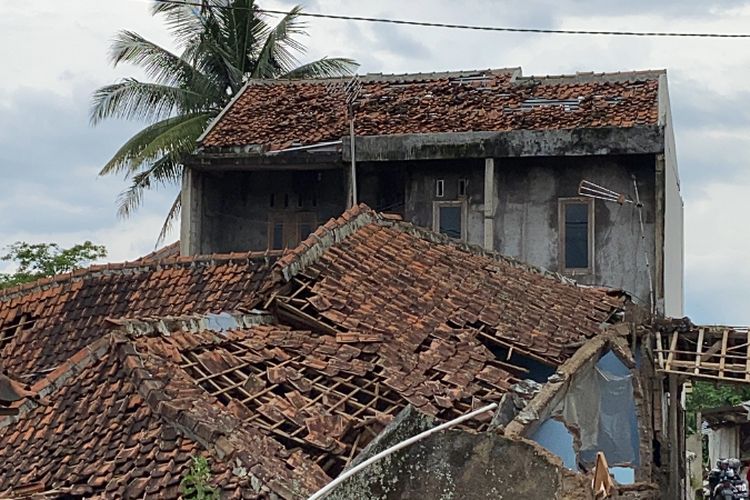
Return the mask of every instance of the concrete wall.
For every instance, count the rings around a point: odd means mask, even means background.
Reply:
[[[666,315],[674,317],[684,317],[684,240],[683,217],[684,204],[680,192],[680,182],[671,112],[665,74],[660,80],[660,121],[664,128],[665,143],[664,158],[665,219],[664,232],[664,311]]]
[[[633,195],[632,174],[637,177],[643,206],[646,240],[641,239],[637,208],[630,204],[621,205],[597,200],[595,204],[594,272],[572,276],[579,282],[621,288],[633,294],[640,303],[649,304],[649,285],[645,262],[647,253],[653,272],[665,271],[665,277],[654,280],[655,289],[667,294],[666,306],[671,314],[682,313],[682,209],[675,169],[668,152],[664,157],[665,171],[661,177],[668,192],[658,201],[655,196],[658,178],[656,155],[507,158],[495,158],[492,211],[485,213],[485,159],[411,161],[407,162],[363,162],[358,165],[359,200],[379,209],[387,205],[419,226],[432,228],[434,202],[457,200],[458,180],[467,179],[466,208],[466,240],[472,244],[484,245],[485,216],[495,215],[489,225],[494,230],[493,247],[500,253],[549,270],[560,270],[558,204],[559,198],[576,197],[579,181],[586,179],[629,196]],[[193,173],[187,179],[185,214],[183,251],[190,254],[236,251],[268,249],[268,217],[276,212],[297,211],[313,212],[319,225],[346,209],[346,175],[344,166],[338,165],[335,169],[298,171],[286,170],[207,172]],[[655,224],[655,212],[666,204],[669,220]],[[436,179],[444,179],[446,192],[442,198],[435,196]],[[290,197],[289,208],[280,208],[285,193]],[[277,193],[276,206],[270,208],[270,193]],[[297,198],[301,194],[305,199],[302,208],[297,208]],[[312,208],[309,199],[314,192],[318,205]],[[664,239],[664,254],[655,250]]]
[[[484,232],[484,160],[464,160],[460,161],[434,161],[416,162],[404,164],[406,189],[404,214],[405,218],[419,226],[433,228],[433,212],[434,202],[459,200],[458,193],[458,183],[461,178],[468,180],[466,197],[462,198],[466,203],[467,241],[473,244],[482,245]],[[439,178],[444,180],[444,197],[436,197],[436,182]]]
[[[649,286],[646,268],[646,251],[653,271],[655,267],[655,196],[654,155],[632,155],[628,156],[591,156],[587,157],[495,159],[495,177],[493,181],[494,249],[500,253],[548,270],[559,271],[559,239],[558,202],[559,198],[576,197],[579,181],[586,179],[633,197],[632,174],[638,178],[640,196],[644,203],[645,244],[641,237],[637,209],[631,204],[622,205],[597,200],[595,204],[594,273],[574,275],[580,283],[603,285],[624,289],[633,294],[645,305],[649,300]],[[404,169],[406,186],[404,218],[422,227],[433,227],[433,202],[455,200],[459,177],[468,179],[467,208],[467,242],[484,245],[484,160],[464,160],[405,162],[399,164]],[[445,196],[439,199],[435,194],[436,179],[445,179]]]
[[[346,191],[343,169],[314,171],[270,171],[201,173],[200,198],[200,230],[196,232],[199,241],[193,252],[206,254],[237,251],[264,250],[268,248],[269,217],[302,212],[314,215],[316,224],[323,224],[330,218],[339,216],[345,209]],[[275,195],[274,206],[270,204],[271,193]],[[288,207],[283,206],[288,196]],[[297,203],[302,196],[302,207]]]
[[[375,463],[341,484],[328,496],[331,500],[368,499],[497,499],[501,498],[585,500],[592,497],[590,490],[590,479],[567,471],[558,459],[540,447],[526,440],[508,438],[493,432],[473,433],[456,430],[448,430],[430,436]],[[432,426],[428,419],[412,409],[407,408],[355,460],[352,467],[382,450]]]
[[[560,242],[558,204],[559,198],[576,197],[580,181],[585,179],[630,196],[634,195],[632,174],[637,176],[641,198],[644,202],[645,244],[641,237],[637,209],[631,204],[620,204],[595,200],[594,268],[592,273],[574,275],[580,283],[604,285],[623,289],[633,294],[644,304],[648,304],[649,288],[645,262],[647,253],[652,266],[655,253],[654,230],[655,201],[653,155],[638,156],[518,159],[496,159],[496,180],[499,191],[495,222],[495,249],[500,253],[549,270],[560,271],[559,252]]]

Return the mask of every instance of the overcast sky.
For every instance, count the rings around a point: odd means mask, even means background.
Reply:
[[[667,68],[685,207],[686,238],[686,309],[695,322],[750,325],[750,308],[744,303],[750,294],[750,237],[746,218],[750,211],[750,171],[747,152],[750,148],[750,40],[662,39],[509,34],[310,20],[307,59],[325,55],[353,57],[361,63],[361,72],[409,72],[522,66],[524,74],[555,74],[579,71],[619,71]],[[116,218],[115,199],[127,184],[122,178],[99,178],[96,173],[120,144],[139,128],[137,123],[109,122],[92,129],[88,122],[89,99],[93,89],[122,77],[139,75],[128,66],[114,70],[105,58],[111,38],[118,29],[131,29],[172,49],[172,45],[161,21],[149,16],[149,3],[138,0],[35,0],[31,2],[4,2],[0,23],[0,173],[0,247],[16,241],[54,241],[67,246],[88,239],[108,246],[111,261],[133,259],[150,251],[176,189],[151,192],[144,207],[129,221]],[[750,30],[750,2],[686,0],[611,2],[588,0],[524,1],[466,0],[361,0],[312,0],[300,2],[309,11],[457,23],[548,28],[741,32]],[[270,0],[259,4],[268,8],[289,7],[293,2]]]

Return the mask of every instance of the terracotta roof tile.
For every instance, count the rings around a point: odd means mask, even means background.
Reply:
[[[240,308],[251,309],[260,302],[259,291],[264,282],[273,259],[257,254],[243,254],[245,256],[181,259],[168,259],[146,264],[140,262],[118,266],[97,266],[0,292],[0,368],[18,379],[34,380],[46,371],[52,370],[86,345],[102,335],[107,318],[126,318],[173,315],[204,312],[218,312]]]
[[[390,77],[362,76],[362,88],[356,103],[356,134],[360,136],[423,133],[622,127],[658,124],[658,72],[547,78],[523,77],[507,70],[468,72],[453,74]],[[348,134],[345,80],[338,83],[330,80],[305,80],[301,81],[261,81],[248,84],[202,141],[204,148],[255,145],[271,150],[337,140]]]
[[[356,344],[396,340],[405,349],[416,349],[434,338],[447,339],[459,332],[468,339],[473,338],[494,349],[513,349],[551,365],[560,364],[568,356],[564,346],[600,334],[602,324],[623,306],[621,294],[601,288],[581,287],[566,279],[496,255],[403,222],[387,220],[363,205],[357,208],[355,217],[330,220],[326,230],[339,236],[329,245],[318,243],[305,252],[291,254],[274,265],[284,281],[295,277],[290,295],[295,301],[286,301],[284,307],[299,318],[304,315],[335,331],[338,342]],[[305,301],[311,306],[300,309]]]
[[[448,419],[470,410],[475,401],[498,401],[524,369],[496,361],[487,348],[474,338],[455,335],[444,341],[436,339],[418,348],[404,344],[393,338],[384,339],[370,351],[337,341],[336,335],[297,330],[282,325],[263,325],[224,333],[175,331],[168,336],[146,336],[135,339],[136,351],[154,360],[156,365],[147,371],[158,370],[187,373],[204,392],[218,398],[217,407],[226,409],[244,422],[243,429],[259,433],[284,447],[288,453],[301,452],[300,458],[319,464],[328,477],[335,477],[393,417],[409,403],[441,419]],[[168,367],[172,359],[160,358],[166,344],[178,348],[181,355],[180,368]],[[196,386],[180,385],[166,401],[192,399]],[[451,363],[451,357],[457,352],[462,354]],[[445,363],[441,370],[434,369],[438,363]],[[487,424],[474,421],[474,427]],[[425,357],[433,360],[427,363],[421,362]]]
[[[140,353],[123,337],[113,334],[102,338],[76,356],[88,362],[82,369],[68,368],[74,373],[59,384],[60,377],[40,379],[39,388],[51,388],[49,404],[38,404],[19,416],[0,419],[0,460],[14,466],[0,468],[0,495],[18,493],[31,489],[41,491],[58,490],[84,496],[138,498],[144,497],[176,498],[180,496],[179,484],[189,468],[191,456],[207,456],[211,465],[214,485],[227,497],[266,497],[271,490],[285,498],[297,498],[310,493],[324,484],[326,477],[317,466],[302,456],[291,457],[284,447],[251,427],[243,428],[240,420],[197,386],[179,367],[146,351]],[[251,475],[259,482],[252,485]],[[238,475],[239,467],[247,472]]]

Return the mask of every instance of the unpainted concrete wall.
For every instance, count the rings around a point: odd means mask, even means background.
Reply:
[[[199,248],[198,252],[205,254],[239,251],[264,250],[268,248],[268,224],[270,215],[297,212],[314,213],[318,224],[322,224],[332,217],[337,217],[345,210],[346,196],[343,169],[313,171],[271,171],[202,173]],[[275,194],[274,206],[270,207],[270,195]],[[285,194],[289,200],[288,207],[284,207]],[[302,207],[298,207],[298,200],[302,196]],[[316,201],[313,207],[313,195]]]
[[[328,498],[332,500],[369,499],[432,499],[436,500],[463,499],[591,499],[590,479],[568,472],[557,459],[539,447],[523,440],[513,440],[491,432],[475,434],[457,430],[450,430],[435,434],[376,463],[343,483]]]
[[[637,209],[631,204],[620,204],[595,200],[594,272],[590,274],[575,274],[575,278],[579,283],[602,285],[623,289],[633,294],[644,304],[648,303],[649,283],[645,265],[646,255],[653,266],[655,252],[654,233],[655,208],[654,171],[653,155],[644,156],[514,159],[496,160],[496,175],[499,192],[499,204],[496,210],[495,231],[495,249],[500,253],[549,270],[562,271],[559,260],[560,240],[558,204],[560,198],[576,197],[580,181],[585,179],[629,196],[633,195],[632,175],[636,175],[643,204],[646,241],[641,238]]]
[[[665,208],[664,243],[664,313],[669,316],[676,317],[684,317],[684,224],[683,219],[684,205],[680,190],[680,182],[672,120],[666,75],[663,74],[659,89],[660,119],[664,127],[665,147],[664,152]]]
[[[604,285],[625,290],[633,294],[644,304],[649,303],[649,283],[646,268],[646,253],[653,273],[655,266],[655,180],[653,155],[550,158],[507,158],[495,160],[495,183],[497,188],[494,204],[494,249],[500,253],[548,270],[560,271],[558,203],[560,198],[577,197],[579,181],[586,179],[632,197],[634,192],[632,175],[636,175],[642,201],[646,236],[645,241],[641,238],[637,209],[631,204],[620,205],[599,200],[595,201],[594,272],[589,274],[576,274],[574,278],[584,284]],[[433,227],[433,202],[457,200],[456,191],[459,177],[468,179],[467,208],[467,242],[482,245],[484,241],[484,160],[464,160],[408,162],[401,163],[406,178],[405,219],[424,227]],[[445,196],[439,199],[435,194],[436,179],[445,179]]]
[[[467,240],[471,244],[483,245],[484,203],[484,160],[459,160],[455,161],[429,161],[404,164],[406,185],[404,218],[419,226],[433,228],[433,212],[434,202],[464,200],[466,204]],[[458,198],[458,183],[461,178],[468,180],[466,197]],[[445,191],[443,197],[436,197],[436,182],[439,178],[444,180]]]
[[[576,197],[579,181],[586,179],[631,196],[633,192],[632,174],[636,175],[644,204],[645,240],[641,238],[637,209],[631,204],[620,205],[596,200],[595,205],[595,264],[593,273],[574,275],[579,282],[621,288],[633,294],[643,305],[649,302],[649,286],[645,263],[647,253],[653,272],[657,269],[655,210],[655,155],[628,155],[624,156],[505,158],[495,159],[494,249],[500,253],[549,270],[559,270],[559,239],[558,202],[560,198]],[[190,228],[183,227],[183,233],[192,235],[190,254],[268,249],[268,219],[274,211],[313,211],[319,224],[339,215],[346,207],[346,169],[339,164],[335,169],[315,171],[266,171],[213,173],[201,172],[190,201],[196,208],[187,207]],[[359,163],[359,199],[377,207],[391,205],[409,221],[424,227],[432,228],[434,202],[457,200],[458,179],[467,178],[466,211],[467,242],[480,245],[484,243],[484,159]],[[674,223],[666,225],[666,266],[668,274],[664,289],[669,296],[666,301],[672,312],[681,310],[682,297],[681,264],[682,241],[681,202],[678,193],[667,196],[666,204]],[[445,180],[445,194],[441,199],[435,195],[436,179]],[[280,208],[284,193],[290,196],[290,208]],[[667,170],[667,187],[674,190],[676,183]],[[276,207],[269,207],[270,193],[277,193]],[[318,207],[310,207],[310,196],[315,193]],[[305,199],[302,208],[297,208],[297,198],[301,194]]]

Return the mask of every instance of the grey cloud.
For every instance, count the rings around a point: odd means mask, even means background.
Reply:
[[[398,57],[415,59],[420,58],[424,59],[430,57],[430,51],[425,45],[418,41],[417,37],[413,36],[408,32],[399,26],[387,24],[378,24],[373,29],[374,41],[376,41],[381,49],[385,50]]]
[[[111,122],[95,128],[89,126],[87,112],[91,86],[77,86],[69,99],[49,91],[33,90],[20,90],[7,97],[10,104],[0,109],[0,171],[2,175],[0,186],[0,246],[11,243],[5,239],[21,232],[54,233],[95,231],[102,228],[111,227],[117,223],[115,199],[118,193],[127,186],[124,180],[116,178],[100,178],[97,174],[99,169],[125,140],[139,128],[138,124]],[[157,209],[164,215],[176,189],[150,193],[145,211]]]

